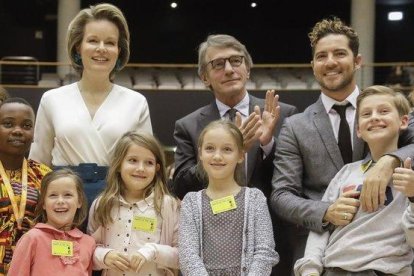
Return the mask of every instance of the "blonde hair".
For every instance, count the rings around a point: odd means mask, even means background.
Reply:
[[[332,34],[341,35],[345,35],[348,39],[349,43],[348,46],[352,51],[355,58],[358,54],[359,50],[359,40],[357,32],[354,29],[347,25],[337,17],[333,17],[332,19],[324,19],[316,23],[312,30],[308,35],[310,40],[310,44],[312,49],[312,55],[316,54],[315,53],[315,48],[318,41],[328,35]]]
[[[166,184],[167,180],[165,165],[165,159],[163,150],[156,138],[149,134],[145,134],[131,131],[124,134],[116,145],[110,164],[106,180],[106,184],[105,188],[98,198],[98,203],[93,218],[99,225],[106,226],[114,221],[110,215],[112,210],[125,189],[123,181],[121,177],[120,169],[123,161],[131,145],[137,145],[147,149],[155,156],[156,162],[159,166],[159,169],[157,170],[153,180],[144,190],[144,198],[146,198],[152,193],[154,193],[154,207],[157,214],[161,215],[162,203],[165,195],[170,195]]]
[[[203,145],[205,135],[208,131],[220,128],[225,130],[231,135],[235,142],[239,152],[244,152],[244,144],[243,136],[239,129],[232,122],[225,120],[217,120],[209,123],[202,131],[199,136],[198,141],[198,149],[200,153]],[[234,176],[235,181],[240,185],[244,184],[245,180],[245,176],[243,174],[243,169],[242,167],[244,163],[238,163],[235,169]],[[198,159],[197,169],[196,173],[198,178],[204,182],[208,182],[208,176],[204,168],[200,159]]]
[[[414,90],[412,90],[408,95],[408,99],[410,103],[411,107],[413,107],[414,105]]]
[[[118,59],[116,65],[110,74],[110,80],[113,80],[115,72],[119,71],[127,64],[130,54],[129,44],[130,46],[130,34],[127,22],[121,10],[112,4],[103,3],[81,10],[71,22],[69,25],[67,33],[67,50],[72,66],[81,76],[83,71],[83,66],[76,60],[75,56],[78,52],[78,49],[82,42],[84,35],[84,30],[87,23],[100,20],[106,20],[116,25],[118,29],[119,33],[118,47],[120,48]]]
[[[394,91],[392,88],[384,86],[379,85],[375,85],[365,88],[359,95],[358,94],[356,106],[357,104],[357,115],[359,115],[359,111],[362,100],[372,95],[387,95],[391,96],[394,104],[400,116],[408,115],[410,112],[410,106],[409,102],[405,96],[401,93]]]
[[[83,189],[83,184],[81,179],[76,173],[71,170],[67,168],[63,168],[58,170],[49,172],[46,176],[43,177],[41,184],[40,194],[37,205],[35,209],[35,222],[38,223],[38,222],[45,223],[47,222],[47,214],[43,207],[45,203],[45,199],[48,187],[50,183],[61,178],[71,178],[76,185],[76,189],[78,197],[79,202],[81,203],[81,207],[77,209],[74,219],[71,226],[74,227],[79,227],[83,222],[86,218],[88,213],[88,206],[86,197],[85,193]]]

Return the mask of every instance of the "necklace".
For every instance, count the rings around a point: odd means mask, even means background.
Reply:
[[[23,159],[21,180],[22,182],[21,194],[20,205],[20,209],[17,205],[16,198],[11,185],[10,180],[6,173],[1,161],[0,162],[0,173],[8,194],[12,207],[15,219],[16,219],[18,229],[22,229],[22,223],[25,211],[27,199],[27,184],[28,180],[27,165],[27,161],[25,158]]]

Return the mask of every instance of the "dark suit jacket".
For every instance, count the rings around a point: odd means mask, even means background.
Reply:
[[[175,194],[181,199],[190,191],[197,191],[206,187],[206,183],[203,183],[196,175],[196,168],[198,153],[197,145],[199,135],[205,126],[212,121],[220,119],[220,115],[215,100],[212,103],[199,109],[177,121],[175,125],[174,137],[177,147],[175,154],[175,166],[174,181],[172,189]],[[262,151],[257,141],[248,152],[247,169],[247,182],[250,186],[259,188],[269,198],[271,190],[271,181],[273,170],[274,149],[264,160],[262,156]],[[281,108],[280,111],[280,118],[275,130],[275,138],[279,134],[283,120],[287,117],[297,112],[296,107],[283,103],[279,103]],[[253,112],[254,106],[258,104],[263,110],[264,100],[250,95],[250,102],[249,111]]]
[[[294,223],[293,229],[287,232],[285,239],[295,242],[289,246],[289,250],[294,251],[296,246],[301,248],[294,258],[302,257],[304,245],[308,230],[319,232],[323,231],[322,223],[323,217],[330,203],[322,202],[321,199],[329,183],[344,164],[334,134],[329,118],[319,97],[319,100],[307,108],[303,113],[297,114],[286,119],[277,141],[274,164],[275,168],[272,182],[273,190],[271,197],[271,206],[274,212],[285,220]],[[410,124],[410,127],[400,135],[399,146],[407,145],[392,154],[403,160],[414,155],[414,126]],[[353,144],[353,161],[362,160],[367,152],[367,145],[356,136],[356,131],[354,131]]]

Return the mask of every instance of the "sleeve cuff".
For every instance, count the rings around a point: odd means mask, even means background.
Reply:
[[[147,261],[153,261],[155,259],[156,255],[156,248],[152,245],[150,244],[146,244],[146,245],[142,247],[137,251],[144,256]]]
[[[266,145],[262,146],[261,144],[260,146],[263,152],[263,159],[267,158],[265,157],[267,156],[271,153],[274,145],[274,137],[272,137],[271,141]]]
[[[101,247],[96,247],[94,254],[94,268],[101,269],[108,269],[108,265],[107,267],[104,263],[105,256],[110,252],[114,249]]]

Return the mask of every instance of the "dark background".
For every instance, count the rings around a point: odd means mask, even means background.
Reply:
[[[310,50],[307,34],[315,23],[322,18],[332,15],[337,15],[349,24],[351,0],[308,0],[304,1],[284,0],[257,0],[258,7],[250,8],[250,1],[244,0],[177,0],[178,9],[170,9],[170,1],[162,0],[123,0],[109,1],[123,10],[130,26],[131,36],[131,63],[197,63],[196,47],[208,34],[225,33],[233,35],[244,43],[253,56],[255,63],[307,63],[310,59]],[[22,1],[0,0],[0,57],[11,55],[25,55],[34,56],[41,61],[56,61],[57,0],[26,0]],[[414,0],[376,0],[375,62],[396,61],[414,61]],[[387,12],[402,9],[405,13],[403,22],[387,22]],[[100,1],[82,0],[81,9]],[[36,32],[42,35],[42,39],[35,39]]]

